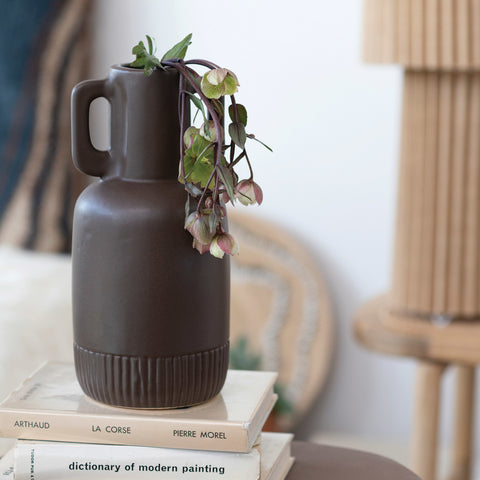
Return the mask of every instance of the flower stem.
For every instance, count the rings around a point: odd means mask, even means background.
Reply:
[[[183,62],[187,65],[192,64],[200,65],[203,66],[207,68],[214,69],[220,68],[220,67],[212,62],[200,59],[193,59]]]
[[[244,149],[241,154],[230,164],[230,168],[234,167],[235,165],[239,163],[240,160],[246,156],[246,152]]]
[[[186,180],[186,176],[184,159],[183,136],[185,125],[185,104],[186,100],[185,95],[185,81],[184,77],[180,74],[179,89],[180,93],[179,97],[180,119],[180,127],[181,131],[180,140],[180,163],[183,182],[185,184]]]
[[[221,164],[222,151],[221,150],[223,140],[221,134],[222,131],[219,118],[215,110],[207,98],[201,90],[190,76],[185,64],[182,60],[174,62],[168,61],[164,61],[163,64],[175,68],[179,73],[185,77],[197,94],[198,94],[208,110],[214,123],[217,133],[217,144],[219,147],[216,152],[216,156],[215,167]]]
[[[246,161],[247,161],[250,172],[250,176],[248,180],[253,180],[253,170],[247,153],[245,149],[244,149],[243,153],[245,154]]]

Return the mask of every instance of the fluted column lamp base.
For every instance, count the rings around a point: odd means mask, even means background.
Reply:
[[[419,315],[446,315],[451,319],[477,317],[480,311],[480,134],[480,72],[427,72],[406,70],[404,82],[403,122],[393,282],[390,299],[392,308]]]

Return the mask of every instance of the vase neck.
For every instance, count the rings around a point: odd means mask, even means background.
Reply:
[[[127,179],[150,180],[177,178],[180,143],[179,92],[179,75],[175,70],[164,71],[156,69],[149,78],[145,76],[142,70],[125,67],[112,67],[109,78],[109,97],[111,105],[111,150],[117,175]],[[186,111],[185,120],[189,122],[189,112]]]

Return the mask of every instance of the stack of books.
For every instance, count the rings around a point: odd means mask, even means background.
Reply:
[[[276,373],[229,370],[224,388],[218,396],[206,403],[182,409],[164,410],[144,410],[110,407],[95,402],[84,395],[77,383],[72,363],[46,363],[0,404],[0,437],[18,438],[14,448],[0,460],[0,476],[2,480],[43,480],[62,479],[67,477],[104,479],[157,477],[172,480],[202,479],[207,480],[224,478],[243,480],[284,480],[293,462],[290,448],[293,435],[283,433],[261,433],[262,428],[276,401],[273,389]]]

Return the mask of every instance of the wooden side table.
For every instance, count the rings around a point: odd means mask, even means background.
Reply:
[[[437,456],[437,442],[439,422],[440,390],[442,375],[446,367],[452,364],[457,370],[455,429],[453,456],[449,480],[468,480],[471,474],[471,467],[473,435],[475,366],[480,364],[480,323],[473,321],[455,321],[450,324],[433,323],[427,319],[421,320],[391,312],[387,295],[375,298],[361,307],[357,313],[354,323],[354,330],[357,340],[365,346],[373,350],[384,353],[412,357],[418,359],[413,433],[411,447],[412,468],[425,480],[435,479]]]
[[[396,462],[380,456],[368,453],[343,448],[333,447],[304,442],[293,442],[292,452],[296,460],[286,480],[420,480],[417,476],[407,469]]]

